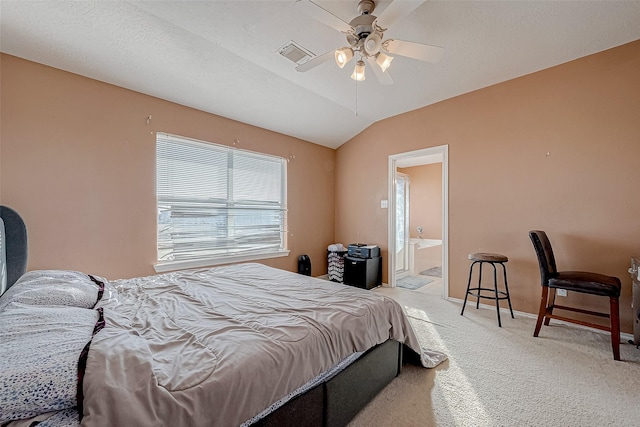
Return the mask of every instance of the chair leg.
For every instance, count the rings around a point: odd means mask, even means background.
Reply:
[[[549,289],[548,286],[542,286],[542,293],[538,315],[536,325],[533,336],[538,337],[539,332],[542,325],[542,322],[545,317],[546,312],[547,308],[548,293]]]
[[[616,297],[610,297],[610,317],[611,337],[612,347],[614,355],[614,360],[620,360],[620,332],[619,309],[619,299]]]
[[[555,304],[555,300],[557,292],[557,289],[553,288],[551,292],[551,298],[550,302],[547,304],[547,310],[546,310],[548,314],[552,314]],[[545,326],[548,326],[550,322],[550,317],[546,317],[544,322]]]

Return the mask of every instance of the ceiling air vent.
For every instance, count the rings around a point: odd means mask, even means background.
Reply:
[[[299,65],[305,62],[314,56],[312,53],[298,44],[292,41],[290,41],[287,43],[276,52],[282,56]]]

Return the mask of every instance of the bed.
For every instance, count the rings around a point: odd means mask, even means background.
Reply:
[[[377,293],[268,267],[260,264],[250,263],[206,269],[182,271],[138,278],[112,281],[75,271],[34,271],[24,274],[0,299],[0,423],[29,425],[40,420],[40,427],[70,425],[96,426],[115,425],[235,426],[240,425],[344,425],[401,371],[403,357],[411,356],[428,368],[436,365],[447,357],[439,353],[423,350],[404,312],[395,301]]]

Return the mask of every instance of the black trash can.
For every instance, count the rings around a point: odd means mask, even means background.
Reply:
[[[311,276],[311,263],[310,259],[308,255],[301,255],[298,259],[298,273],[304,275]]]

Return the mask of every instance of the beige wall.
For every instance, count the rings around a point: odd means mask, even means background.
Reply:
[[[534,252],[527,233],[532,229],[545,229],[553,243],[559,269],[590,270],[620,277],[623,283],[621,305],[622,329],[631,332],[631,283],[627,270],[631,256],[640,254],[640,197],[636,196],[640,183],[640,40],[626,45],[549,69],[457,97],[376,123],[338,149],[336,183],[349,182],[336,188],[336,238],[340,241],[365,241],[379,244],[387,260],[387,210],[380,208],[380,200],[387,198],[388,155],[448,144],[449,148],[449,276],[451,297],[463,298],[469,267],[467,256],[468,252],[487,251],[503,253],[509,257],[508,271],[514,309],[532,313],[536,312],[540,297],[539,274]],[[608,305],[605,299],[572,294],[564,300],[606,310]],[[387,265],[385,261],[383,279],[387,279]]]
[[[265,263],[294,271],[298,254],[310,254],[315,275],[326,272],[325,247],[335,241],[379,244],[387,261],[387,209],[380,209],[380,200],[387,199],[388,155],[449,144],[449,223],[450,295],[462,299],[468,271],[467,254],[472,251],[493,251],[507,254],[514,309],[535,313],[540,295],[537,264],[526,232],[537,227],[549,232],[561,269],[587,269],[618,276],[623,280],[622,307],[623,331],[631,331],[629,256],[640,254],[640,198],[634,197],[640,180],[640,78],[640,41],[448,100],[376,123],[336,151],[6,55],[1,55],[0,201],[20,211],[29,226],[30,268],[71,268],[115,278],[152,274],[155,250],[154,131],[162,131],[229,145],[237,137],[241,148],[283,156],[296,155],[289,165],[289,257]],[[568,301],[580,300],[593,308],[605,307],[600,299],[570,295]]]
[[[409,222],[410,230],[409,236],[413,238],[418,237],[417,227],[420,226],[423,228],[422,238],[429,239],[442,239],[442,163],[435,163],[426,165],[404,168],[398,168],[398,171],[407,175],[410,177],[410,206],[409,210],[410,218]]]
[[[296,272],[298,254],[310,254],[314,275],[326,274],[326,248],[334,239],[334,180],[335,150],[206,113],[10,56],[1,55],[1,142],[0,185],[1,202],[17,210],[27,222],[29,242],[29,269],[61,268],[79,270],[112,278],[119,278],[154,274],[152,266],[156,259],[155,154],[155,130],[228,145],[238,138],[240,148],[286,157],[292,154],[296,157],[288,165],[288,245],[291,252],[290,257],[268,260],[264,263]]]

